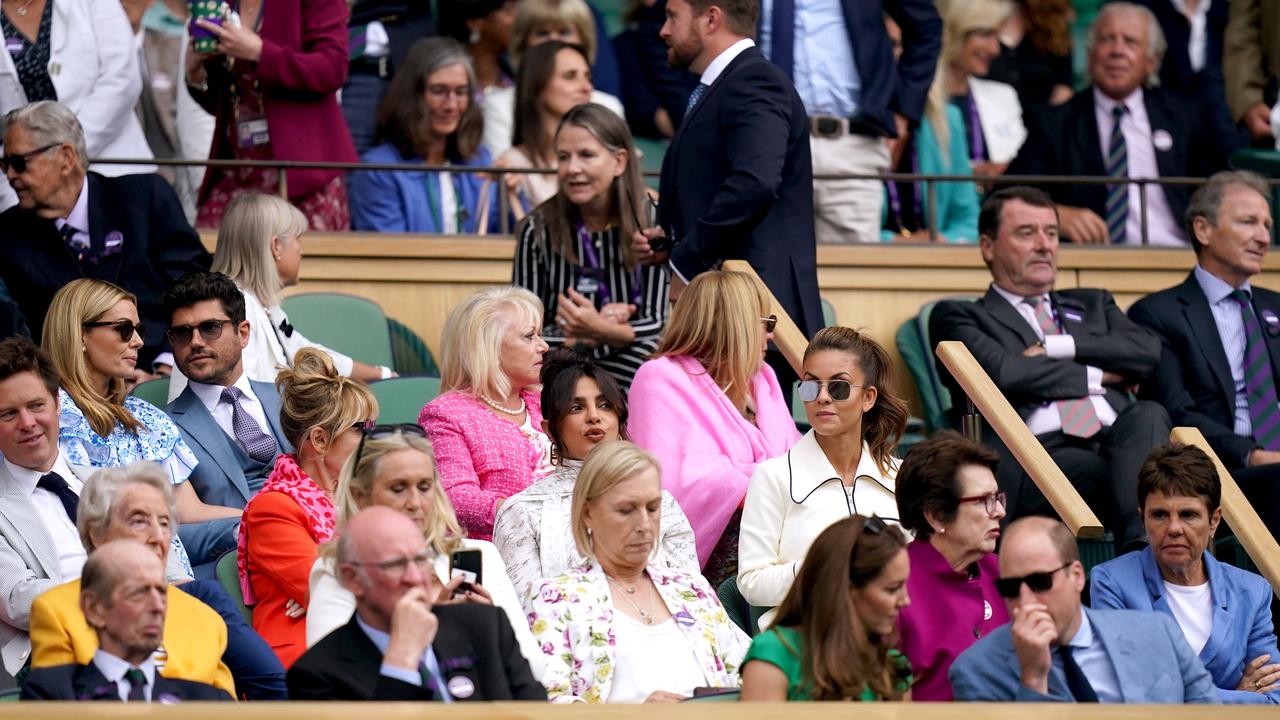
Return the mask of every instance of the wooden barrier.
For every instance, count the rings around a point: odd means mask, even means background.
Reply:
[[[1224,518],[1232,531],[1261,573],[1270,583],[1275,593],[1280,597],[1280,545],[1262,522],[1252,505],[1209,445],[1199,429],[1192,427],[1177,427],[1172,430],[1170,438],[1174,442],[1196,446],[1207,454],[1217,469],[1221,483],[1221,506]]]
[[[803,376],[802,368],[803,356],[808,344],[808,340],[766,286],[766,292],[769,298],[770,310],[778,319],[774,332],[773,341],[798,376]],[[724,270],[747,273],[765,286],[756,272],[745,260],[727,260],[722,265]]]
[[[1008,401],[961,341],[945,341],[937,344],[936,353],[964,391],[1048,500],[1058,514],[1077,537],[1096,538],[1103,536],[1104,530],[1097,518]]]

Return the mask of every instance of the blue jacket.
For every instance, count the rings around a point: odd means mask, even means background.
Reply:
[[[1271,588],[1265,579],[1253,573],[1221,563],[1205,551],[1204,560],[1214,606],[1210,636],[1199,656],[1210,673],[1223,703],[1280,704],[1280,691],[1267,694],[1235,690],[1249,661],[1263,654],[1270,654],[1272,664],[1280,661],[1270,608]],[[1091,574],[1091,605],[1096,608],[1126,608],[1135,610],[1158,611],[1173,617],[1153,550],[1147,548],[1139,552],[1129,553],[1095,567]]]
[[[920,174],[955,175],[972,175],[972,168],[963,118],[959,109],[948,102],[946,112],[949,129],[949,146],[945,154],[939,144],[939,139],[928,117],[921,123],[912,139]],[[937,231],[951,244],[978,243],[979,202],[976,185],[972,182],[939,182],[936,189],[936,197],[938,212]],[[921,182],[921,195],[925,227],[928,220],[928,182]],[[882,241],[890,242],[898,236],[890,230],[882,230]],[[888,220],[889,204],[886,200],[882,205],[882,225]]]
[[[438,173],[419,170],[413,171],[362,170],[350,173],[348,192],[353,230],[384,232],[441,233],[440,219],[432,210],[428,197],[428,183],[436,198],[440,198]],[[453,172],[451,176],[459,205],[466,214],[462,229],[468,234],[476,233],[479,215],[478,202],[484,178],[476,173]],[[393,144],[385,143],[371,149],[362,156],[362,162],[385,164],[421,164],[421,158],[405,158]],[[492,232],[499,230],[499,190],[496,184],[490,188],[488,230]],[[456,164],[462,167],[487,167],[492,163],[488,151],[481,147],[470,160]]]

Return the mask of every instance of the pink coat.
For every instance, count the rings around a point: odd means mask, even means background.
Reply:
[[[498,502],[527,488],[535,480],[534,471],[539,463],[540,452],[524,435],[517,424],[496,417],[482,401],[465,392],[451,391],[439,396],[427,404],[420,413],[419,420],[433,446],[440,481],[455,509],[458,519],[470,538],[490,541]],[[537,393],[525,389],[522,394],[533,427],[541,429],[540,399]]]
[[[683,356],[658,358],[644,363],[636,374],[630,390],[628,430],[633,441],[659,458],[664,486],[678,501],[694,531],[700,565],[704,565],[736,510],[742,505],[755,464],[784,453],[801,438],[772,369],[764,364],[752,379],[752,392],[756,402],[757,425],[748,422],[695,359]]]

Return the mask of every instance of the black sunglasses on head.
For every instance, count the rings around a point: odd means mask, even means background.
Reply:
[[[201,322],[196,325],[186,325],[172,326],[167,332],[167,337],[173,345],[183,346],[191,342],[196,331],[198,331],[202,339],[207,342],[213,342],[220,338],[226,325],[233,324],[230,319],[224,320],[211,319]]]
[[[115,330],[123,342],[129,342],[132,338],[135,332],[138,334],[139,338],[145,340],[146,329],[144,325],[140,323],[136,324],[132,321],[127,319],[112,321],[101,321],[87,322],[82,324],[82,328],[87,329],[102,327],[109,327]]]
[[[390,424],[375,424],[368,422],[356,422],[353,427],[362,431],[362,437],[355,455],[352,467],[358,467],[366,439],[380,440],[398,433],[426,438],[425,430],[419,425],[410,423]]]
[[[1001,578],[995,581],[997,591],[1003,597],[1009,599],[1017,598],[1020,593],[1021,586],[1025,583],[1033,593],[1041,593],[1049,590],[1054,586],[1055,577],[1058,572],[1071,566],[1075,561],[1071,561],[1051,571],[1032,573],[1021,577]]]
[[[54,148],[60,147],[63,143],[53,143],[24,153],[8,154],[0,156],[0,171],[6,172],[11,168],[14,172],[19,174],[24,173],[27,169],[29,160],[36,156]]]

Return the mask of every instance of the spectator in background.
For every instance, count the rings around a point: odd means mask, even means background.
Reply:
[[[297,453],[280,455],[262,489],[246,505],[240,531],[237,557],[240,584],[246,605],[253,608],[253,626],[271,646],[287,669],[306,650],[305,615],[309,602],[309,576],[319,545],[333,539],[337,512],[332,501],[342,467],[358,445],[363,427],[372,423],[378,412],[377,401],[366,386],[339,375],[327,355],[317,349],[305,348],[299,352],[294,367],[281,372],[277,383],[282,389],[281,426]]]
[[[1244,126],[1254,144],[1264,147],[1274,147],[1280,138],[1280,134],[1273,131],[1269,120],[1272,106],[1278,104],[1277,92],[1280,87],[1280,0],[1236,0],[1230,3],[1229,16],[1224,39],[1223,70],[1227,101],[1234,121]]]
[[[418,40],[404,57],[378,109],[378,138],[383,142],[362,155],[363,162],[381,164],[418,164],[486,167],[492,156],[480,143],[484,120],[476,100],[476,79],[466,50],[452,39],[436,37]],[[369,170],[352,172],[349,191],[352,202],[352,226],[356,230],[442,234],[482,234],[499,229],[498,191],[494,191],[494,182],[477,173]]]
[[[418,40],[435,35],[436,23],[432,16],[430,3],[410,0],[353,0],[348,25],[348,55],[351,59],[346,82],[340,94],[342,109],[356,152],[362,155],[375,145],[377,137],[377,112],[395,74],[399,69],[409,48]],[[351,206],[356,209],[358,203],[352,201]]]
[[[698,82],[698,77],[689,72],[672,68],[667,61],[667,48],[660,38],[660,30],[665,21],[666,0],[630,0],[626,28],[612,40],[618,56],[622,78],[622,97],[628,122],[637,137],[660,139],[672,138],[684,115],[687,99]]]
[[[451,38],[467,47],[476,74],[477,94],[475,100],[480,104],[494,90],[515,85],[515,73],[506,54],[511,41],[512,31],[518,5],[517,0],[439,0],[438,6],[440,35]]]
[[[0,54],[0,113],[8,113],[38,101],[59,101],[80,119],[83,127],[84,161],[90,158],[147,159],[153,157],[134,110],[142,86],[129,21],[118,0],[33,0],[27,4],[11,3],[0,12],[0,30],[4,36],[6,52]],[[156,172],[153,165],[96,165],[94,171],[107,176]],[[14,190],[0,184],[0,211],[19,203]],[[16,150],[5,142],[5,154],[12,155]]]
[[[1071,26],[1076,14],[1071,0],[1015,0],[1013,9],[999,30],[1000,54],[992,63],[986,79],[1006,83],[1014,87],[1025,113],[1047,105],[1061,105],[1074,95],[1074,74],[1072,64],[1072,43]]]
[[[636,371],[657,346],[669,312],[668,292],[669,270],[661,265],[642,265],[634,255],[631,235],[653,225],[655,212],[643,180],[636,150],[625,122],[603,106],[591,103],[574,107],[563,118],[554,137],[560,189],[551,199],[534,209],[519,227],[512,284],[530,289],[544,303],[546,323],[541,332],[549,346],[583,347],[627,389]]]
[[[269,21],[264,23],[261,4],[240,6],[239,21],[219,25],[200,18],[195,22],[217,38],[218,48],[213,54],[190,52],[186,59],[186,85],[193,98],[217,119],[210,159],[356,162],[358,158],[336,97],[347,78],[349,58],[346,22],[349,11],[345,0],[284,0],[272,8]],[[288,169],[283,178],[274,167],[210,168],[200,188],[198,227],[218,227],[233,197],[252,190],[278,194],[287,185],[288,198],[305,213],[311,230],[346,231],[350,226],[343,172],[336,169]]]
[[[543,325],[543,306],[534,294],[522,288],[500,287],[478,291],[454,307],[447,320],[441,338],[442,394],[425,405],[418,418],[433,446],[441,483],[449,497],[468,536],[480,540],[491,540],[495,515],[502,502],[552,472],[550,440],[544,435],[537,384],[547,343],[539,336]]]
[[[16,337],[30,338],[30,331],[20,309],[10,293],[2,278],[0,278],[0,340]]]

